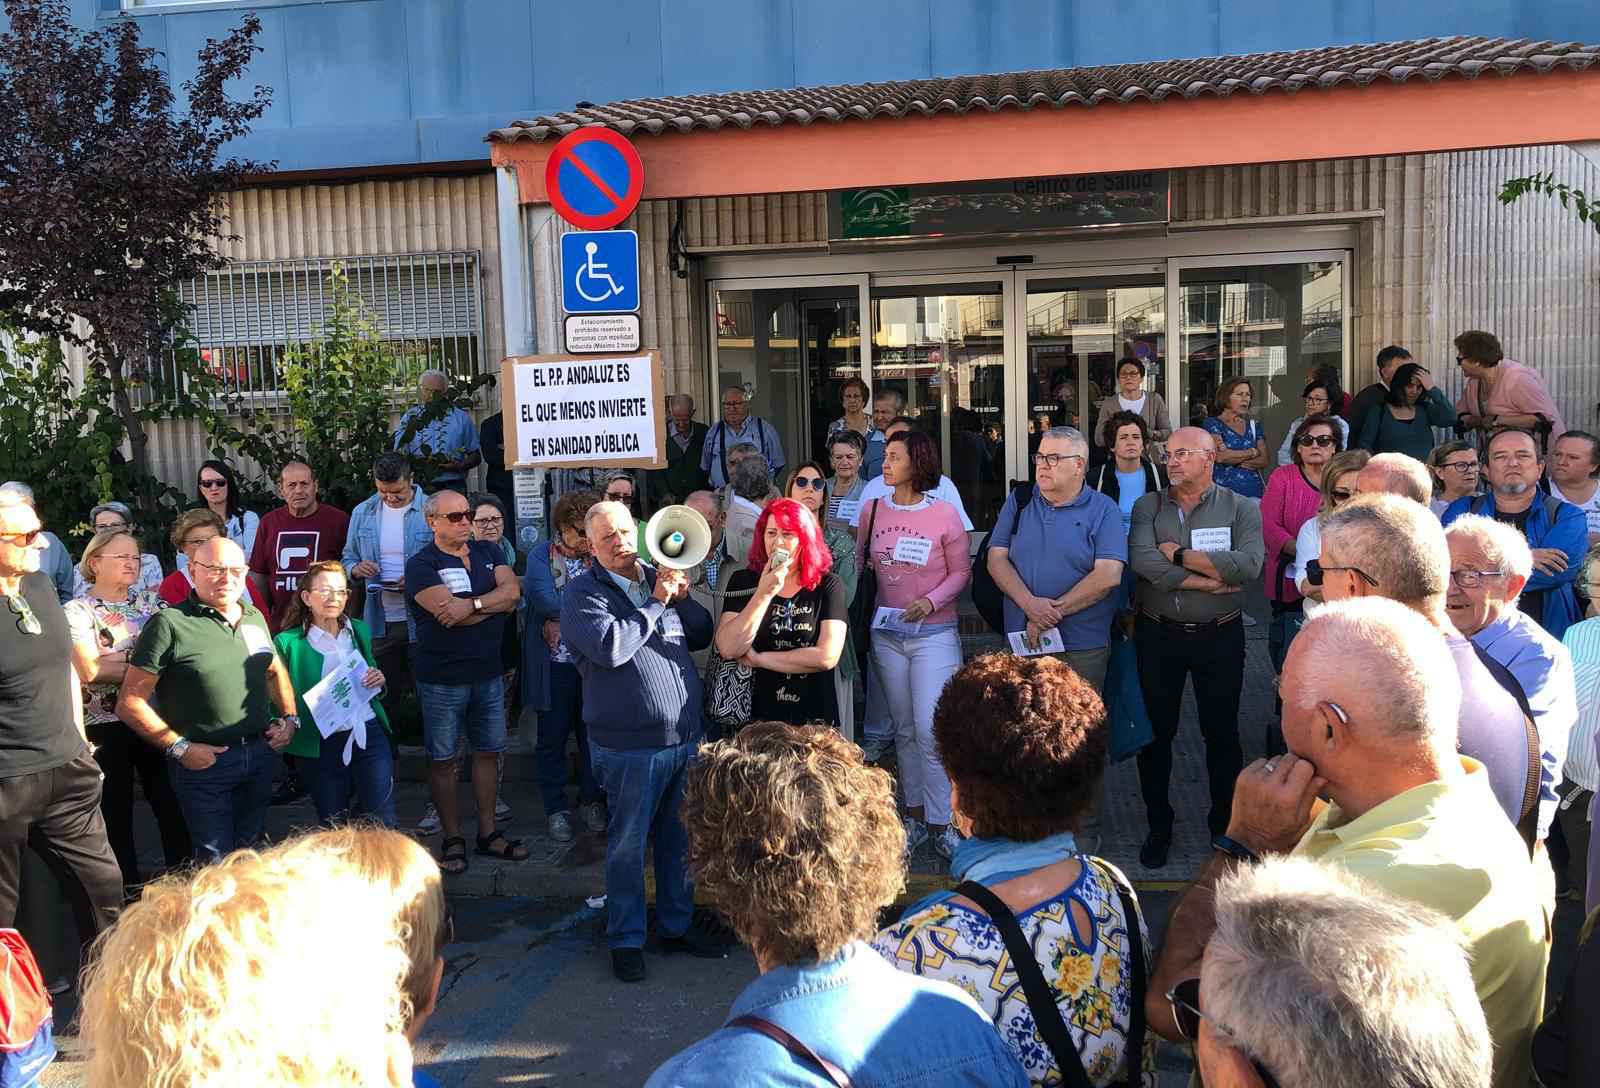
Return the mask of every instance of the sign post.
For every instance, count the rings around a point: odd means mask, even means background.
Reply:
[[[505,359],[501,371],[502,408],[506,426],[505,458],[507,470],[541,467],[661,468],[666,466],[665,372],[659,351],[629,354],[528,356]]]

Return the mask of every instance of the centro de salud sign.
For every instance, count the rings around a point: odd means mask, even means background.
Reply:
[[[908,239],[1069,231],[1166,224],[1170,213],[1169,175],[1165,170],[1074,175],[1057,175],[936,185],[897,186],[831,191],[828,196],[829,240]]]

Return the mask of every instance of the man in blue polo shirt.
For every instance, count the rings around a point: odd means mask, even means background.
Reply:
[[[1018,493],[1009,496],[995,523],[987,559],[989,573],[1004,594],[1004,626],[1015,651],[1020,634],[1021,652],[1030,656],[1052,651],[1098,690],[1102,689],[1109,656],[1109,635],[1115,604],[1113,595],[1127,560],[1127,544],[1117,503],[1084,485],[1089,449],[1085,437],[1073,427],[1056,427],[1046,431],[1034,456],[1037,484],[1018,515]]]
[[[419,379],[419,403],[411,407],[401,418],[393,436],[394,449],[409,454],[414,459],[431,455],[442,457],[432,481],[433,490],[448,488],[465,494],[465,475],[482,461],[478,429],[468,414],[459,407],[447,407],[443,416],[422,426],[407,440],[406,433],[413,420],[422,413],[430,402],[447,394],[450,379],[443,371],[431,369],[423,372]]]

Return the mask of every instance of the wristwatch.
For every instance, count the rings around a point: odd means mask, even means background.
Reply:
[[[165,748],[165,754],[171,759],[175,761],[180,761],[191,745],[191,742],[187,739],[181,737]]]
[[[1253,865],[1259,863],[1261,859],[1258,855],[1243,844],[1225,834],[1219,834],[1212,840],[1212,847],[1216,851],[1228,854],[1242,861]]]
[[[1178,566],[1183,566],[1183,557],[1188,548],[1182,546],[1178,546],[1173,553],[1172,562]]]
[[[297,714],[287,714],[280,717],[280,720],[291,725],[296,730],[299,728],[300,722]]]
[[[483,611],[482,598],[473,598],[472,601],[473,605],[473,609],[475,613]]]

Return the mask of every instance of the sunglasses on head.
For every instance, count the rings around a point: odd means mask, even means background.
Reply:
[[[1282,1088],[1273,1075],[1255,1058],[1247,1053],[1239,1046],[1231,1033],[1213,1018],[1200,1009],[1200,978],[1192,978],[1181,981],[1166,993],[1181,1035],[1190,1042],[1198,1041],[1201,1020],[1210,1020],[1217,1033],[1222,1036],[1249,1061],[1253,1069],[1266,1088]]]
[[[1304,446],[1332,447],[1336,442],[1333,436],[1325,434],[1303,434],[1297,437],[1297,445]]]

